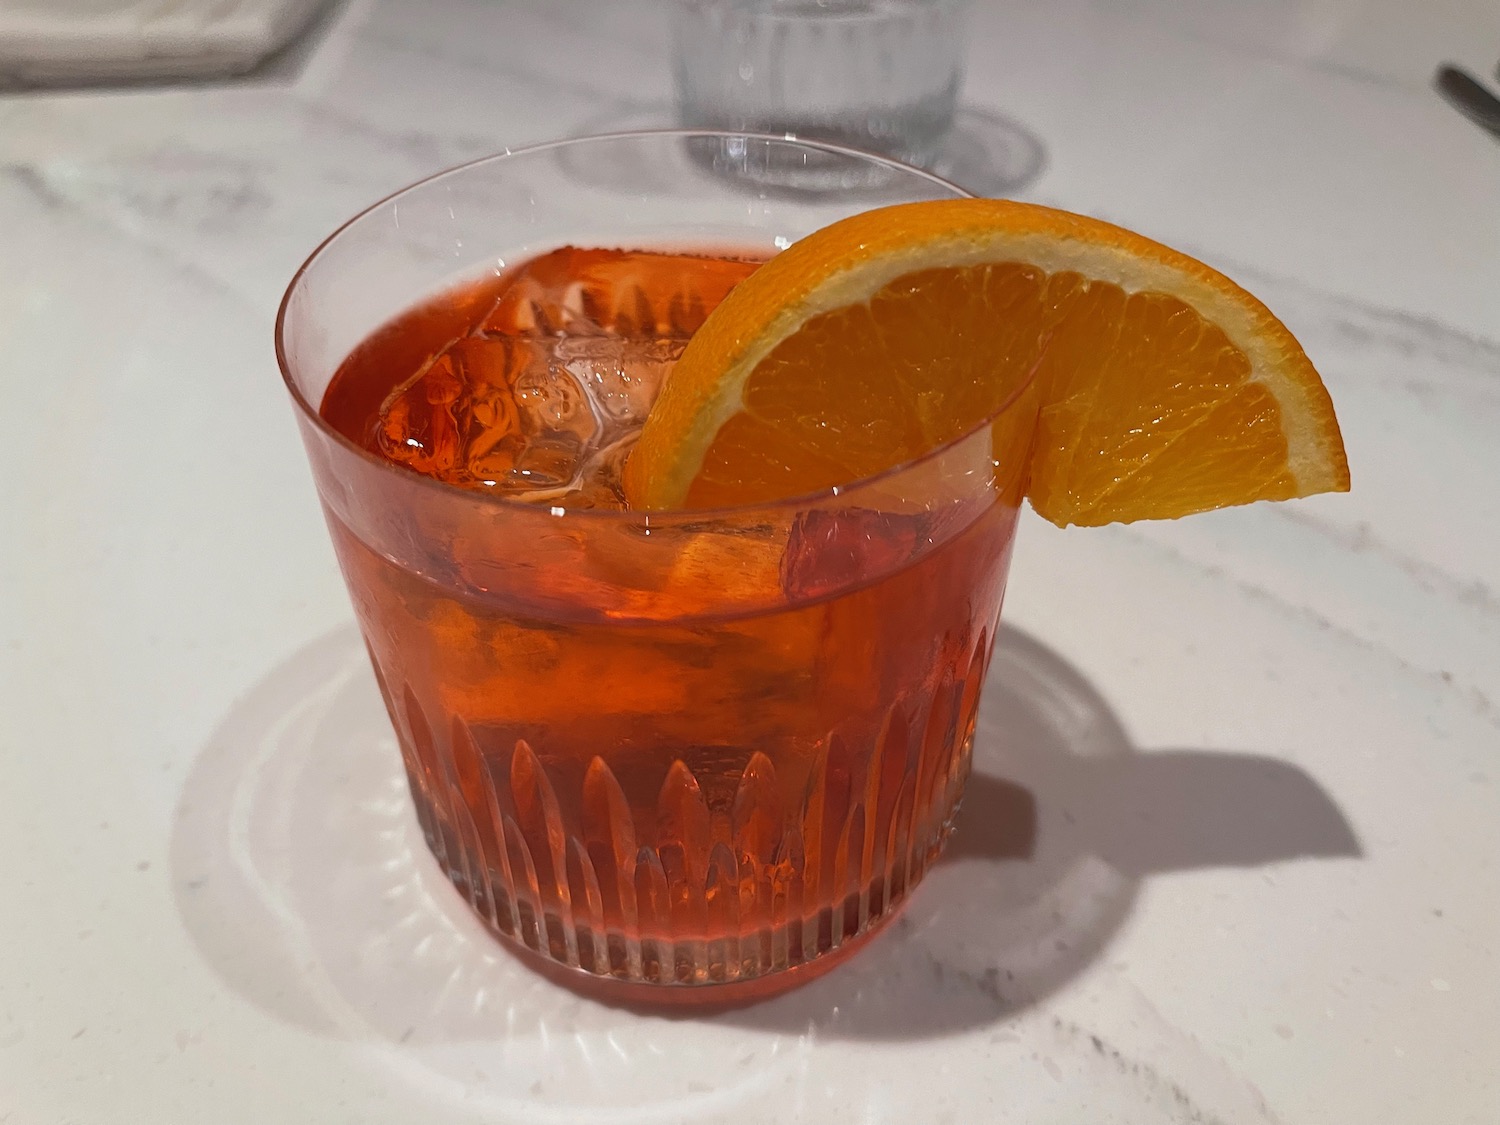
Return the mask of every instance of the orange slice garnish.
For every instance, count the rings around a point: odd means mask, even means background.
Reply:
[[[1348,468],[1330,397],[1292,334],[1254,297],[1203,263],[1111,224],[1043,207],[1000,200],[949,200],[900,205],[855,215],[805,237],[740,282],[691,339],[649,416],[624,475],[628,500],[640,508],[714,507],[766,502],[852,482],[914,459],[973,429],[1002,408],[1033,375],[1040,404],[1031,452],[1029,496],[1038,513],[1060,526],[1171,517],[1231,505],[1349,488]]]

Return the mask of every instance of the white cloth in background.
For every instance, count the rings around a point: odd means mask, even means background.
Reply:
[[[245,72],[288,43],[304,27],[325,0],[0,0],[0,79],[23,85],[161,78],[201,78]]]

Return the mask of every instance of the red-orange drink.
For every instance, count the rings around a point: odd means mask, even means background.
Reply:
[[[975,710],[998,614],[1015,511],[1013,502],[940,504],[937,492],[903,511],[854,506],[755,514],[743,528],[688,528],[658,561],[614,559],[628,576],[618,591],[583,580],[568,555],[592,552],[574,541],[507,542],[506,570],[529,572],[524,595],[489,565],[494,522],[448,530],[423,568],[390,560],[330,509],[329,522],[405,759],[423,827],[439,860],[495,930],[556,962],[626,982],[752,982],[844,947],[894,910],[938,853],[967,772]],[[322,418],[371,453],[458,490],[517,497],[551,511],[623,508],[617,470],[681,344],[755,261],[720,257],[563,249],[410,310],[369,338],[342,366],[323,396]]]
[[[290,284],[277,324],[277,349],[323,508],[400,745],[422,827],[436,857],[491,929],[520,954],[578,984],[648,1000],[711,1002],[765,995],[835,962],[903,902],[939,850],[963,786],[978,695],[994,633],[1035,414],[1013,406],[967,436],[877,476],[782,500],[703,511],[637,511],[623,506],[620,474],[637,432],[686,340],[755,264],[838,218],[885,203],[962,194],[916,169],[793,139],[665,132],[574,139],[483,160],[408,188],[350,221],[313,254]],[[789,192],[774,187],[779,168],[816,161],[830,190]]]

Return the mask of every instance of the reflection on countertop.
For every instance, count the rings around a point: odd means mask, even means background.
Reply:
[[[690,1119],[704,1074],[736,1078],[712,1083],[715,1101],[747,1112],[772,1089],[801,1081],[795,1060],[819,1042],[927,1040],[1000,1028],[1090,967],[1101,956],[1151,874],[1204,866],[1259,866],[1310,857],[1359,857],[1358,844],[1338,808],[1310,775],[1273,757],[1200,751],[1137,751],[1098,692],[1061,657],[1018,629],[1001,629],[975,747],[975,768],[952,847],[903,914],[861,954],[823,979],[765,1003],[711,1015],[633,1012],[574,997],[533,975],[486,934],[429,856],[415,822],[397,749],[356,632],[344,628],[309,645],[266,677],[229,712],[187,775],[172,840],[172,879],[177,908],[203,959],[237,992],[278,1019],[325,1036],[355,1040],[397,1067],[449,1084],[499,1110],[519,1111],[538,1073],[568,1076],[552,1099],[593,1121],[622,1120],[647,1111]],[[821,1089],[827,1113],[856,1096],[862,1073],[847,1074],[851,1087]],[[1118,1068],[1119,1059],[1098,1048],[1094,1065]],[[1156,1089],[1139,1074],[1143,1112]]]

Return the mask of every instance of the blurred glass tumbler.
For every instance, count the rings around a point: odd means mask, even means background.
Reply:
[[[962,26],[968,2],[963,0],[676,0],[673,31],[675,80],[680,122],[685,126],[748,131],[831,141],[880,153],[917,165],[931,164],[952,122],[962,77]]]

